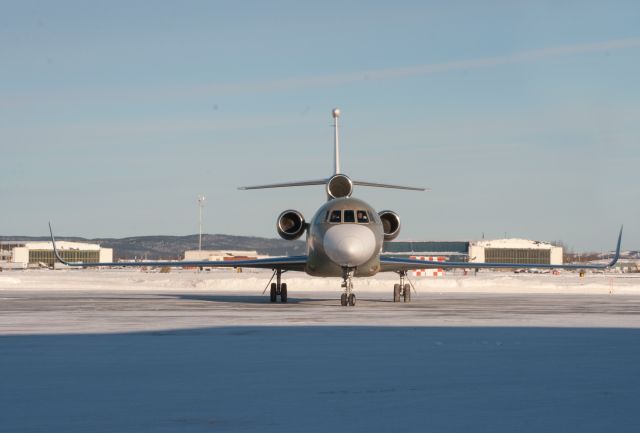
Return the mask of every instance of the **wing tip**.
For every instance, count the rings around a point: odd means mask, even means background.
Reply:
[[[624,225],[623,223],[620,228],[620,229],[615,252],[613,259],[611,261],[607,266],[607,268],[610,268],[614,266],[618,261],[620,257],[621,249],[621,244]]]
[[[55,239],[52,228],[51,221],[49,221],[49,223],[50,235],[55,259],[61,263],[69,266],[69,262],[63,260],[58,251],[56,245]]]

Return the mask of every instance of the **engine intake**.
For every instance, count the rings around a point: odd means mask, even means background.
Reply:
[[[302,214],[295,210],[286,210],[280,214],[277,220],[277,232],[284,240],[294,240],[299,238],[303,234],[307,227],[307,225]]]
[[[390,241],[396,238],[400,232],[401,225],[400,221],[400,217],[394,212],[389,210],[385,210],[378,213],[381,220],[383,226],[384,236],[384,241]]]
[[[347,197],[351,196],[353,189],[353,183],[349,177],[345,175],[341,174],[336,174],[328,181],[326,189],[327,193],[330,198],[336,198]]]

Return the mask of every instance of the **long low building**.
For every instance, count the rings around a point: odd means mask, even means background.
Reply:
[[[438,256],[453,261],[467,261],[471,263],[499,263],[522,264],[563,264],[563,248],[548,243],[523,239],[495,239],[497,240],[463,241],[442,241],[438,242],[430,241],[400,241],[384,242],[383,253],[401,256]]]
[[[9,262],[15,265],[22,265],[22,267],[49,266],[53,266],[56,260],[54,254],[52,242],[32,242],[10,241],[4,241],[0,243],[0,250],[4,259]],[[101,263],[113,261],[113,250],[110,248],[103,248],[98,244],[63,241],[57,241],[56,246],[62,258],[67,261],[76,262],[86,262]]]
[[[254,250],[188,250],[184,252],[184,261],[217,261],[240,260],[248,260],[260,258],[266,258],[269,256],[260,255]]]
[[[392,241],[383,243],[383,254],[394,255],[401,257],[420,256],[441,256],[453,261],[466,261],[469,247],[469,242],[463,241]]]

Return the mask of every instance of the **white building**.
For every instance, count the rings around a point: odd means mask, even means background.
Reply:
[[[548,264],[559,265],[563,264],[563,248],[548,243],[523,239],[500,239],[496,240],[486,240],[471,242],[469,246],[469,261],[477,263],[502,263],[525,264]]]
[[[617,272],[628,273],[636,273],[640,272],[640,261],[631,259],[620,259],[616,264],[614,268]]]
[[[5,241],[0,243],[0,251],[2,251],[5,258],[16,266],[22,265],[22,267],[46,265],[44,266],[53,266],[55,259],[53,250],[53,246],[51,242],[35,242]],[[62,258],[67,261],[76,262],[113,262],[113,250],[110,248],[101,248],[99,244],[94,244],[75,242],[57,241],[56,246]]]
[[[184,261],[214,261],[237,260],[241,259],[244,260],[262,258],[268,256],[262,256],[258,255],[257,251],[251,250],[189,250],[184,252]]]

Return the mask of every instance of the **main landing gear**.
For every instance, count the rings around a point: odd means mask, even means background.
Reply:
[[[408,282],[407,271],[399,271],[398,273],[400,277],[400,284],[394,284],[393,297],[393,302],[400,302],[401,296],[405,303],[411,302],[411,285],[408,283],[404,283],[406,278]]]
[[[280,296],[281,303],[287,303],[288,298],[287,293],[287,284],[281,282],[281,278],[282,270],[278,268],[275,272],[276,278],[276,283],[271,283],[270,292],[270,302],[274,303],[277,302],[277,297]]]
[[[341,296],[341,306],[356,306],[356,297],[353,291],[353,284],[352,280],[354,269],[348,268],[343,268],[343,282],[341,286],[344,290],[344,292]]]

